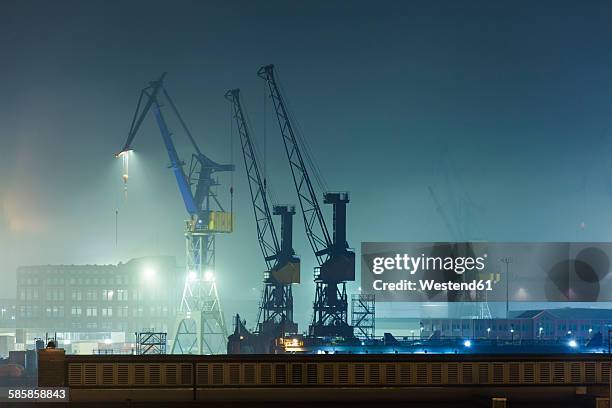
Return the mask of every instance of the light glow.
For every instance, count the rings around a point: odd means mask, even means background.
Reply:
[[[146,267],[143,271],[143,275],[145,279],[150,280],[154,279],[156,274],[156,270],[150,267]]]

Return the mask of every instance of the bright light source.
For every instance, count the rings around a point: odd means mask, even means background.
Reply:
[[[188,277],[189,281],[193,282],[197,279],[197,275],[195,271],[190,271],[188,275]]]
[[[104,344],[108,345],[112,344],[112,340],[107,338],[108,339],[104,339]]]
[[[124,150],[116,154],[115,156],[119,158],[127,155],[132,152],[133,152],[133,149],[126,149],[128,150]]]
[[[156,272],[153,268],[149,267],[148,267],[144,269],[143,274],[145,278],[145,279],[150,280],[154,278],[156,274]]]
[[[204,275],[205,282],[206,281],[214,281],[215,279],[214,274],[212,270],[207,270]]]
[[[577,342],[573,339],[568,342],[568,346],[572,348],[577,348],[578,346]]]
[[[592,331],[592,328],[589,328],[588,331],[590,333],[592,333],[593,329]]]
[[[470,348],[472,345],[471,341],[468,339],[469,340],[465,340],[463,344],[466,348]]]

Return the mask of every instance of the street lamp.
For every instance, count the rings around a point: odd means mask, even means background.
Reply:
[[[509,266],[513,261],[514,260],[510,257],[505,257],[500,259],[500,261],[506,265],[506,317],[508,320],[509,316]]]

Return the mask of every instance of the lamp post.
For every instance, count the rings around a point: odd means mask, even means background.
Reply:
[[[506,319],[510,318],[509,317],[509,266],[512,261],[513,261],[511,257],[505,257],[500,259],[500,261],[506,265]]]

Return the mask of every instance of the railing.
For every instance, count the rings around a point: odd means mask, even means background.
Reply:
[[[382,386],[387,387],[421,387],[455,385],[558,385],[577,386],[609,384],[612,363],[606,354],[597,355],[557,356],[544,357],[508,355],[494,356],[409,355],[313,356],[226,356],[222,357],[190,356],[65,356],[60,365],[65,368],[63,384],[72,388],[137,388],[192,387],[196,388],[223,387],[360,387]],[[43,374],[39,379],[40,386],[49,384]],[[57,373],[57,371],[44,369],[39,372]],[[41,358],[40,367],[44,368],[45,360]]]

